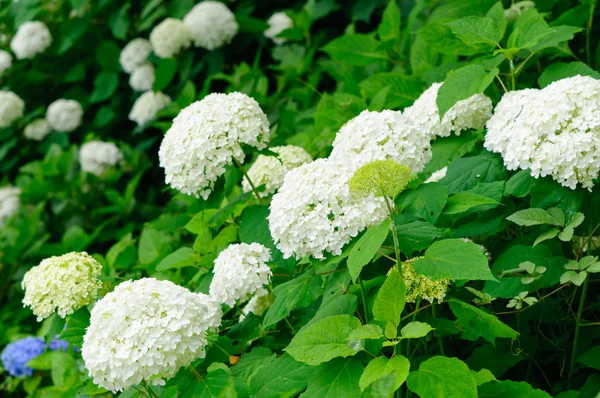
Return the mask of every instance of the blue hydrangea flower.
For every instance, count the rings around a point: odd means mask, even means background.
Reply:
[[[33,372],[32,368],[25,366],[29,361],[44,352],[46,346],[42,338],[28,336],[30,337],[27,337],[7,345],[1,354],[0,358],[6,371],[12,376],[18,377],[31,376]]]

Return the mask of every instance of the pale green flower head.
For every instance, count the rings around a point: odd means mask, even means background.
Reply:
[[[412,179],[412,171],[406,166],[398,163],[392,160],[376,160],[361,167],[355,172],[349,183],[350,192],[357,195],[366,196],[372,194],[376,196],[388,196],[393,198],[404,189]]]

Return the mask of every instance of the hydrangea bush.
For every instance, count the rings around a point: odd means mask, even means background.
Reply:
[[[142,398],[249,397],[597,398],[600,388],[600,193],[600,26],[597,0],[372,0],[210,1],[14,0],[0,5],[0,397]]]

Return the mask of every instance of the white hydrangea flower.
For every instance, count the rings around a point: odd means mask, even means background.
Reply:
[[[274,300],[274,296],[265,288],[260,288],[242,309],[241,311],[242,313],[239,318],[238,322],[242,322],[249,313],[253,313],[258,316],[260,316],[273,304]]]
[[[172,102],[168,96],[161,92],[146,91],[136,100],[129,114],[129,119],[135,122],[140,126],[155,119],[158,112]]]
[[[403,113],[416,127],[418,132],[425,135],[430,139],[449,136],[453,130],[459,136],[462,130],[473,129],[478,129],[483,128],[485,124],[492,114],[492,104],[490,99],[483,94],[476,94],[464,100],[458,102],[445,113],[441,121],[436,101],[439,89],[443,83],[435,83],[430,87],[424,91],[422,95],[417,99],[413,105],[405,109]]]
[[[324,250],[338,256],[346,244],[367,227],[381,223],[388,215],[383,197],[358,197],[350,194],[348,182],[355,172],[346,162],[336,162],[329,159],[318,159],[311,163],[305,164],[288,172],[280,189],[273,197],[270,208],[269,225],[271,233],[279,250],[283,252],[285,258],[295,255],[297,259],[310,255],[316,258],[323,258]]]
[[[274,43],[279,45],[285,43],[286,39],[275,37],[280,33],[287,29],[292,28],[293,24],[293,20],[284,12],[276,12],[269,18],[267,22],[269,27],[264,33],[265,37],[272,39]]]
[[[31,140],[40,141],[44,139],[52,130],[48,122],[45,118],[38,118],[29,123],[25,128],[23,133],[25,137]]]
[[[24,113],[25,107],[25,103],[19,96],[14,93],[10,91],[0,91],[0,128],[5,128],[10,126],[14,122],[22,117]]]
[[[132,73],[137,68],[145,64],[152,50],[152,46],[148,40],[141,38],[135,38],[122,49],[119,59],[121,65],[124,71],[128,73]]]
[[[26,22],[20,25],[10,44],[11,48],[15,54],[17,59],[30,59],[43,52],[51,45],[52,41],[51,33],[45,24],[39,21],[34,21],[30,22]]]
[[[171,58],[179,54],[181,51],[186,49],[191,46],[192,40],[191,33],[181,20],[173,18],[167,18],[154,27],[150,34],[150,41],[153,50],[156,55],[161,58]]]
[[[225,4],[215,1],[203,1],[192,8],[185,16],[183,21],[191,33],[195,46],[209,50],[213,50],[231,42],[233,38],[238,32],[238,24],[233,13],[229,10]]]
[[[16,214],[19,208],[19,196],[21,192],[20,188],[14,187],[0,187],[0,228],[5,224],[6,220]]]
[[[11,54],[6,51],[2,50],[0,50],[0,76],[2,76],[6,70],[8,70],[12,65],[12,58]]]
[[[600,81],[590,77],[575,76],[554,82],[542,90],[530,89],[510,92],[504,95],[495,110],[494,115],[487,123],[487,133],[484,145],[487,149],[501,154],[508,170],[530,169],[533,177],[550,176],[562,185],[574,189],[579,184],[588,189],[594,186],[593,181],[600,173]]]
[[[102,288],[102,282],[98,279],[103,267],[91,256],[85,252],[73,252],[60,256],[55,256],[45,259],[37,266],[30,269],[23,278],[22,287],[26,292],[23,300],[24,306],[29,306],[39,322],[56,312],[63,318],[80,308],[91,303],[96,298],[98,289]]]
[[[262,245],[257,243],[248,244],[242,243],[230,245],[218,255],[214,262],[214,266],[213,271],[214,275],[210,287],[210,296],[219,302],[227,305],[233,307],[237,300],[246,301],[250,296],[269,283],[272,273],[269,267],[266,263],[271,260],[270,250]]]
[[[517,19],[524,11],[535,8],[535,3],[532,1],[519,1],[512,4],[508,9],[504,10],[504,15],[507,21],[511,22]]]
[[[232,163],[234,159],[243,164],[244,156],[241,144],[247,144],[262,150],[270,138],[269,123],[266,116],[256,101],[242,93],[235,92],[228,94],[215,93],[209,95],[200,101],[195,102],[181,111],[164,137],[159,152],[160,166],[165,169],[166,183],[183,193],[208,198],[214,186],[215,181],[225,172],[225,166]]]
[[[415,131],[411,122],[400,112],[389,110],[379,112],[363,111],[361,114],[347,122],[339,131],[334,141],[330,159],[341,162],[351,163],[354,170],[376,160],[393,160],[408,167],[414,172],[420,172],[426,163],[431,159],[430,142],[429,138]]]
[[[123,159],[123,155],[119,149],[114,143],[98,141],[90,141],[81,146],[79,157],[82,170],[85,172],[100,176],[109,168],[115,165]]]
[[[147,91],[152,89],[155,79],[155,70],[152,64],[148,63],[140,66],[133,70],[130,76],[129,80],[129,84],[131,88],[135,91]]]
[[[431,176],[423,182],[426,183],[437,182],[446,176],[448,166],[443,168],[431,174]]]
[[[154,384],[164,384],[164,379],[172,378],[181,367],[190,365],[195,359],[204,357],[207,344],[207,331],[218,328],[221,322],[222,313],[221,306],[209,296],[199,293],[192,293],[187,289],[165,280],[161,281],[151,278],[144,278],[135,282],[127,281],[120,284],[113,291],[97,302],[91,312],[90,325],[85,333],[81,352],[87,369],[95,384],[114,392],[120,391],[144,381]]]
[[[264,184],[266,189],[258,194],[263,198],[273,193],[282,185],[285,175],[288,171],[301,165],[312,161],[311,155],[302,148],[291,145],[283,146],[268,148],[273,152],[278,153],[278,157],[273,156],[259,155],[248,171],[248,176],[254,185],[258,187]],[[249,192],[253,189],[248,181],[244,176],[242,183],[243,192]]]
[[[78,128],[82,124],[82,120],[84,111],[80,103],[74,100],[62,99],[58,99],[49,105],[47,109],[46,118],[51,128],[58,132],[71,132]]]

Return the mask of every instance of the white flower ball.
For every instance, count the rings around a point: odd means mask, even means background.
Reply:
[[[271,39],[275,44],[279,45],[284,43],[287,40],[283,38],[277,38],[276,36],[283,31],[293,27],[293,20],[284,12],[276,12],[269,18],[267,22],[269,27],[264,33],[265,37]]]
[[[298,259],[308,255],[321,259],[325,251],[337,255],[341,254],[343,247],[367,227],[381,223],[388,215],[383,197],[357,197],[349,192],[348,182],[354,173],[353,168],[345,162],[337,162],[330,159],[318,159],[311,163],[305,164],[288,172],[280,189],[273,197],[268,218],[271,233],[279,250],[283,252],[285,259],[293,255]]]
[[[590,77],[575,76],[557,81],[541,90],[531,89],[510,92],[504,95],[495,110],[494,115],[487,123],[487,132],[484,145],[488,150],[500,153],[508,170],[529,169],[533,177],[550,176],[562,185],[574,189],[579,184],[588,189],[594,186],[593,180],[600,174],[600,81]]]
[[[172,102],[168,96],[161,92],[146,91],[136,100],[129,114],[129,119],[137,123],[138,127],[155,119],[158,112]]]
[[[262,197],[265,197],[273,193],[282,185],[285,175],[288,171],[301,165],[312,161],[311,155],[302,148],[295,146],[290,145],[269,148],[271,151],[277,153],[278,157],[273,156],[259,155],[248,171],[248,176],[256,188],[264,184],[266,189],[258,194]],[[242,183],[243,192],[249,192],[253,189],[248,181],[244,176]]]
[[[52,37],[49,30],[45,24],[39,21],[34,21],[32,22],[26,22],[20,25],[10,44],[11,48],[15,54],[17,59],[30,59],[43,52],[52,44]]]
[[[8,70],[12,65],[12,58],[11,54],[6,51],[2,50],[0,50],[0,76],[2,76],[6,70]]]
[[[269,123],[266,116],[256,101],[244,94],[235,92],[228,94],[211,94],[183,109],[175,119],[172,126],[167,132],[162,142],[159,152],[160,166],[165,169],[166,183],[183,193],[208,198],[214,186],[215,181],[225,172],[225,166],[232,163],[234,159],[243,164],[244,156],[241,144],[247,144],[263,150],[270,138]]]
[[[147,91],[152,89],[155,79],[155,70],[152,64],[147,63],[138,67],[132,72],[130,76],[129,83],[130,87],[135,91]]]
[[[274,296],[265,288],[260,288],[242,309],[241,311],[242,313],[239,318],[239,322],[242,322],[248,314],[253,313],[258,316],[260,316],[273,304],[274,300]]]
[[[447,172],[447,167],[445,167],[432,173],[430,177],[423,182],[425,183],[437,182],[446,176]]]
[[[56,311],[61,318],[71,314],[80,308],[93,302],[97,295],[97,291],[103,286],[98,278],[103,268],[95,259],[85,252],[72,252],[61,256],[56,256],[45,259],[37,266],[30,269],[23,278],[22,287],[26,292],[23,300],[24,306],[29,306],[39,322]]]
[[[46,118],[51,128],[58,132],[71,132],[78,128],[82,123],[83,113],[83,109],[79,102],[74,100],[62,99],[58,99],[49,105],[47,109]]]
[[[429,138],[417,132],[412,124],[400,111],[385,110],[381,112],[365,111],[345,124],[338,133],[334,141],[330,159],[350,164],[354,170],[376,160],[393,160],[408,167],[414,172],[420,172],[426,163],[431,159],[430,142]]]
[[[161,58],[171,58],[179,54],[181,51],[186,49],[191,46],[192,40],[191,34],[188,28],[181,20],[172,18],[167,18],[154,27],[150,34],[150,41],[153,50],[156,55]]]
[[[25,107],[25,103],[19,96],[12,92],[8,91],[0,91],[0,128],[5,128],[10,126],[14,122],[22,117],[24,113]]]
[[[209,50],[213,50],[231,42],[231,41],[238,31],[238,26],[234,14],[229,10],[225,4],[215,1],[203,1],[192,8],[185,16],[183,21],[191,33],[195,46]]]
[[[0,187],[0,228],[4,225],[7,219],[11,217],[17,213],[19,208],[19,196],[21,192],[20,188],[12,187]]]
[[[131,386],[145,382],[153,384],[164,384],[164,380],[173,377],[182,366],[189,366],[195,359],[204,357],[207,344],[207,331],[218,328],[221,322],[222,313],[221,306],[210,297],[201,293],[192,293],[187,289],[165,280],[161,281],[151,278],[145,278],[133,282],[129,280],[120,284],[113,291],[97,302],[91,312],[90,325],[85,334],[81,352],[87,369],[95,384],[113,392],[121,391]]]
[[[109,168],[117,164],[123,159],[123,155],[119,149],[114,143],[98,141],[90,141],[81,146],[79,157],[82,170],[85,172],[100,176]]]
[[[210,296],[219,302],[227,305],[233,307],[237,300],[245,301],[265,285],[269,284],[272,273],[269,267],[266,263],[270,261],[271,257],[269,249],[260,244],[256,243],[248,244],[243,243],[239,244],[232,244],[222,251],[215,260],[213,271],[214,275],[210,287]]]
[[[40,141],[44,139],[52,130],[48,122],[45,118],[38,118],[28,124],[25,128],[23,133],[25,137],[31,140]]]
[[[127,44],[121,51],[119,59],[121,65],[124,71],[128,73],[132,73],[137,68],[145,64],[152,50],[152,46],[148,40],[141,38],[136,38]]]

